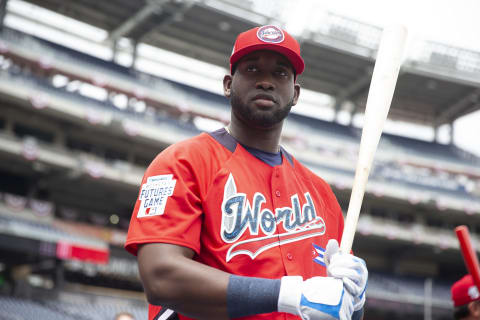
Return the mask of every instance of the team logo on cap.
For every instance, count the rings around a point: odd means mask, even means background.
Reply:
[[[472,286],[468,288],[468,294],[472,300],[478,299],[480,296],[479,292],[476,286]]]
[[[258,39],[264,42],[271,43],[279,43],[283,41],[284,39],[284,35],[282,30],[275,26],[269,25],[267,26],[263,26],[258,29],[257,34]]]

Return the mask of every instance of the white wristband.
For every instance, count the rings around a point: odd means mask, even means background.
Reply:
[[[300,315],[299,312],[298,307],[300,303],[300,299],[302,294],[302,288],[303,278],[300,276],[286,276],[281,278],[281,283],[278,304],[278,312],[285,312],[296,315]]]

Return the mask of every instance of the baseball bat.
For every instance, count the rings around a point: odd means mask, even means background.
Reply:
[[[343,232],[340,248],[343,253],[350,253],[368,178],[375,152],[377,148],[383,128],[391,103],[403,56],[407,35],[407,31],[405,27],[400,25],[395,25],[384,29],[376,59],[369,90],[367,100],[361,139],[360,143],[358,160]]]
[[[457,237],[459,241],[462,254],[467,269],[472,276],[475,284],[480,289],[480,268],[478,258],[476,253],[473,249],[471,242],[469,231],[467,226],[462,225],[455,228],[455,232]]]

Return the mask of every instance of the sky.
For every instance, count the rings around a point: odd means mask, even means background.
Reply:
[[[260,0],[252,2],[256,11],[280,16],[285,23],[285,27],[291,34],[300,34],[303,29],[321,25],[323,16],[330,12],[382,28],[393,23],[403,23],[409,30],[409,42],[429,40],[480,52],[480,19],[476,18],[480,10],[480,0],[404,0],[400,1],[386,0],[300,0],[293,1],[284,0]],[[109,35],[104,31],[43,10],[18,0],[9,0],[8,5],[9,13],[4,20],[7,25],[97,56],[106,59],[111,59],[111,51],[109,45],[103,41]],[[226,69],[200,62],[145,45],[140,45],[137,63],[138,69],[163,76],[167,75],[171,80],[184,81],[191,85],[217,93],[222,94],[221,80]],[[480,156],[480,144],[477,139],[480,135],[480,110],[456,121],[454,125],[454,144]],[[328,105],[332,103],[332,99],[320,94],[303,90],[299,102],[293,111],[300,113],[311,113],[323,119],[332,120],[334,115]],[[384,127],[387,132],[429,140],[433,138],[433,129],[403,123],[388,121]],[[132,57],[128,52],[131,44],[126,39],[120,43],[121,52],[117,57],[117,63],[129,65]],[[440,129],[440,142],[448,142],[449,128],[445,126]],[[339,122],[348,122],[349,114],[345,112],[340,115]],[[63,29],[56,29],[54,25],[61,25]],[[362,120],[354,119],[354,124],[358,124]],[[192,73],[192,68],[198,72]],[[48,20],[49,26],[45,26]]]

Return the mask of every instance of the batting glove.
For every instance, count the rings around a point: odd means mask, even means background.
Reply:
[[[327,245],[324,257],[325,257],[324,261],[327,267],[327,275],[334,278],[342,279],[346,289],[354,298],[354,310],[357,311],[361,309],[365,303],[366,293],[365,294],[368,278],[368,271],[364,260],[360,258],[356,257],[351,254],[345,254],[340,252],[338,242],[334,239],[330,239]]]
[[[286,276],[281,279],[281,284],[278,305],[278,312],[287,312],[299,316],[304,320],[350,320],[354,311],[352,295],[345,289],[342,280],[329,277],[314,277],[304,281],[301,276]]]

